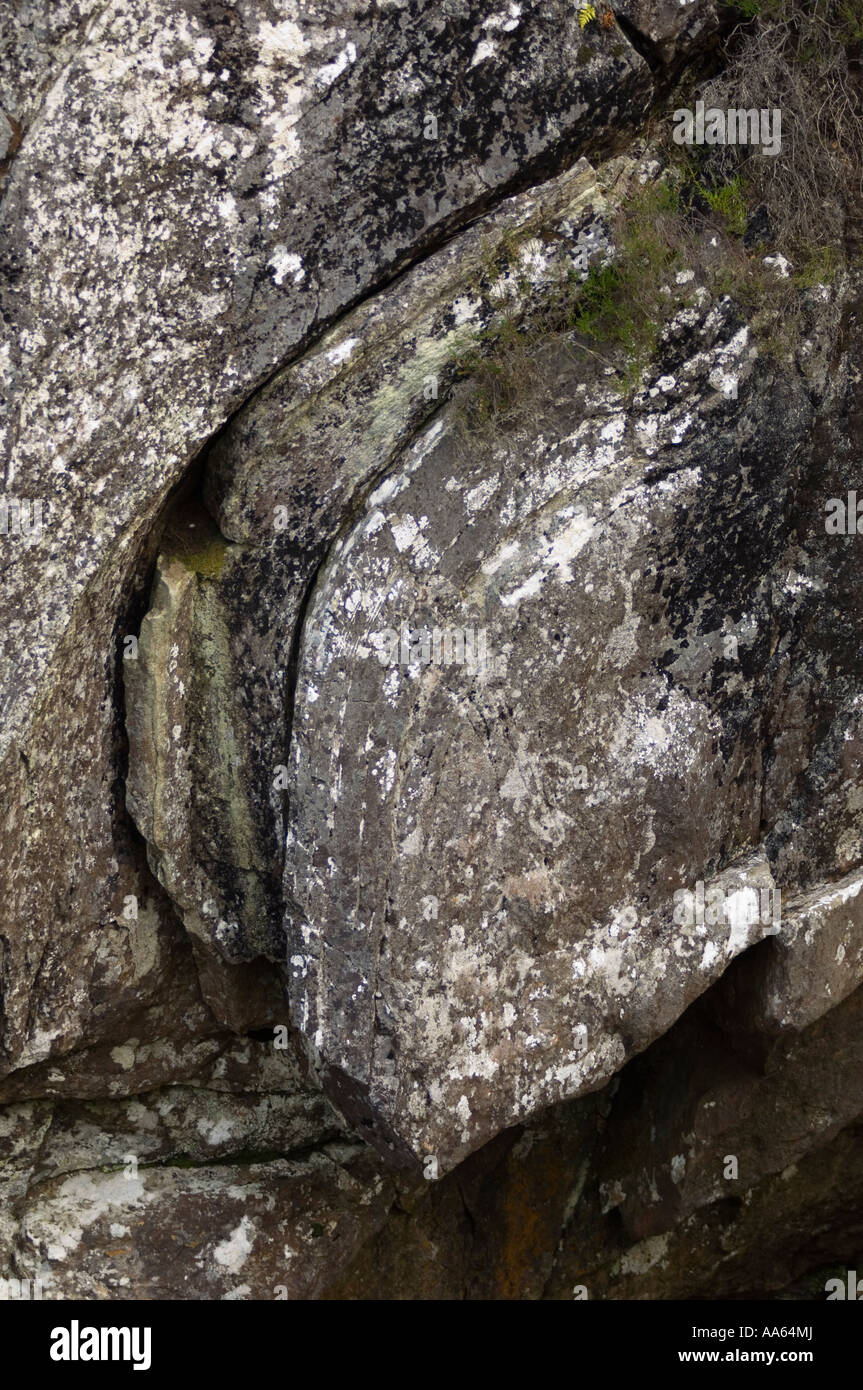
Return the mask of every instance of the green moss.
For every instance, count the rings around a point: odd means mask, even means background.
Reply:
[[[776,21],[784,21],[791,12],[794,0],[726,0],[727,7],[734,10],[745,19],[758,19]]]
[[[209,578],[218,577],[222,572],[227,544],[223,539],[219,539],[199,549],[191,549],[182,553],[179,557],[188,569]]]
[[[525,244],[541,234],[532,226],[518,228],[507,228],[495,241],[486,243],[481,250],[480,261],[484,289],[488,292],[498,280],[518,269],[517,287],[522,291],[529,286],[521,269],[520,250]]]
[[[860,0],[844,0],[838,6],[838,19],[841,30],[843,42],[847,44],[858,42],[863,39],[863,11],[861,11]]]
[[[585,280],[571,269],[539,300],[529,284],[519,284],[523,300],[515,307],[502,307],[490,326],[454,352],[455,376],[467,384],[458,394],[457,415],[469,435],[522,423],[541,398],[546,386],[541,348],[556,341],[612,370],[607,380],[624,395],[637,388],[656,354],[664,324],[706,290],[715,301],[727,295],[740,307],[762,349],[779,357],[794,349],[807,310],[799,290],[832,280],[843,261],[831,247],[816,247],[789,280],[764,265],[762,249],[750,253],[742,242],[749,216],[749,183],[739,174],[717,184],[689,151],[677,157],[658,181],[642,186],[635,183],[616,219],[614,261],[593,267]],[[555,233],[533,227],[499,244],[489,255],[485,293],[507,269],[511,276],[520,243],[529,237],[554,240]]]
[[[760,16],[768,10],[768,8],[773,8],[773,0],[730,0],[729,8],[732,8],[747,18],[752,18]]]
[[[699,182],[698,188],[713,212],[721,218],[726,230],[732,235],[741,237],[745,234],[748,218],[748,208],[742,179],[738,174],[728,181],[716,187],[708,187]]]
[[[164,555],[177,559],[189,570],[206,578],[218,578],[223,568],[228,544],[209,515],[199,504],[187,503],[170,517],[165,529],[162,545]]]

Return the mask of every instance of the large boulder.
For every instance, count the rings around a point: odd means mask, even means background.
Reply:
[[[29,4],[2,29],[5,66],[16,72],[0,100],[20,131],[2,188],[2,312],[7,339],[2,353],[4,498],[40,525],[4,533],[0,757],[8,811],[2,827],[3,900],[9,923],[0,968],[4,1005],[0,1045],[5,1070],[92,1042],[101,1028],[97,1003],[106,989],[126,991],[125,1009],[143,1007],[154,984],[140,960],[164,957],[171,929],[124,814],[121,667],[125,637],[137,631],[161,507],[202,447],[250,395],[339,315],[506,194],[566,164],[590,142],[620,140],[649,104],[652,83],[644,60],[619,33],[585,43],[573,6],[532,1],[504,10],[457,1],[340,6],[337,20],[289,3],[231,6],[121,0],[106,7],[60,6],[50,20]],[[244,1016],[253,1027],[267,1012],[268,987],[252,980]],[[136,898],[147,950],[136,950],[122,914],[128,898]]]

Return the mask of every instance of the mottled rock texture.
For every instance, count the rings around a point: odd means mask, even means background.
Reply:
[[[103,943],[128,894],[146,898],[122,818],[114,686],[122,635],[138,628],[133,614],[155,521],[167,496],[208,439],[269,374],[371,289],[518,184],[526,185],[599,137],[618,137],[645,112],[651,89],[646,63],[620,36],[585,46],[572,5],[525,3],[516,17],[466,3],[314,6],[133,3],[42,17],[38,4],[7,27],[5,67],[31,66],[43,97],[34,111],[13,82],[4,101],[24,132],[4,182],[2,208],[4,353],[3,486],[6,496],[43,502],[42,538],[20,537],[5,565],[1,758],[14,816],[1,855],[9,880],[2,1045],[10,1063],[25,1064],[78,1045],[98,1030],[93,993],[79,986],[115,968],[139,1007],[146,991],[126,942]],[[51,975],[50,1001],[33,988],[35,971]],[[42,844],[66,842],[47,873]],[[151,933],[160,935],[160,909],[153,905]]]
[[[752,304],[678,276],[649,363],[623,391],[605,352],[549,326],[620,254],[619,214],[661,175],[646,123],[670,91],[716,65],[723,6],[625,0],[588,23],[564,0],[296,4],[294,0],[22,4],[0,18],[0,192],[4,504],[29,522],[0,533],[0,1276],[41,1278],[47,1297],[124,1298],[677,1298],[777,1292],[863,1249],[859,1016],[863,997],[863,817],[859,541],[825,531],[824,503],[860,485],[860,294],[857,267],[797,290],[798,336],[779,352],[757,333]],[[516,409],[485,409],[503,380]]]

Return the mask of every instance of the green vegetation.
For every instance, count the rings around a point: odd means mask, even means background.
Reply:
[[[720,153],[726,175],[740,174],[750,186],[752,206],[766,209],[775,245],[793,261],[807,257],[815,246],[841,244],[849,205],[859,204],[863,187],[863,121],[859,84],[850,65],[848,48],[863,39],[863,3],[859,0],[740,0],[731,7],[746,21],[732,33],[723,70],[698,93],[708,107],[746,109],[769,107],[781,112],[781,152],[769,159],[747,146],[729,146]]]
[[[740,13],[746,18],[765,17],[771,16],[783,17],[788,7],[787,0],[730,0],[729,7]]]
[[[186,568],[206,578],[216,578],[221,574],[228,544],[209,515],[202,506],[192,503],[187,503],[172,514],[166,526],[161,549],[166,555],[179,559]]]
[[[707,106],[761,109],[768,102],[782,111],[780,153],[769,157],[748,145],[679,147],[670,140],[670,121],[665,120],[664,173],[654,183],[632,186],[615,221],[613,262],[594,266],[586,279],[572,271],[540,294],[526,278],[518,252],[526,237],[555,238],[553,228],[512,233],[486,255],[484,290],[497,312],[489,327],[456,356],[458,412],[468,433],[497,431],[537,414],[548,393],[549,347],[572,355],[582,376],[597,365],[622,393],[634,389],[657,351],[664,326],[681,307],[727,296],[735,300],[763,351],[781,356],[793,350],[810,327],[813,300],[809,290],[832,282],[846,264],[845,230],[848,217],[863,217],[863,118],[848,63],[847,45],[863,38],[863,0],[744,0],[732,7],[747,21],[732,33],[725,69],[698,93]],[[509,292],[496,299],[488,289],[504,279]],[[780,254],[791,264],[791,274],[781,274]]]
[[[458,349],[453,358],[456,381],[465,384],[459,392],[459,420],[463,433],[475,437],[523,419],[528,408],[540,396],[543,377],[537,354],[544,345],[559,342],[571,330],[580,279],[574,274],[560,277],[552,291],[540,305],[531,302],[534,294],[518,251],[528,242],[559,239],[558,234],[544,227],[505,232],[497,245],[487,248],[481,268],[488,301],[498,312],[490,325],[476,334],[470,347]],[[520,296],[517,305],[513,308],[507,295],[498,292],[503,281]],[[530,314],[525,316],[524,305],[530,304]]]
[[[572,321],[576,335],[617,350],[615,384],[623,392],[633,389],[656,351],[662,324],[691,298],[691,289],[676,286],[675,274],[686,269],[679,188],[675,180],[663,180],[635,191],[618,223],[616,241],[619,252],[613,264],[593,269],[584,286]]]
[[[841,0],[836,8],[837,12],[837,20],[841,30],[843,38],[846,43],[857,42],[863,40],[863,7],[858,0]]]
[[[746,230],[748,219],[748,210],[741,177],[739,173],[726,182],[713,189],[699,183],[699,189],[712,211],[721,218],[727,231],[734,235],[742,237]]]
[[[507,269],[522,298],[518,310],[497,301],[499,312],[489,327],[477,334],[473,344],[456,355],[457,378],[464,382],[458,398],[460,425],[469,436],[492,435],[537,413],[548,387],[543,352],[550,347],[562,348],[585,368],[606,368],[609,382],[624,395],[635,389],[657,351],[664,324],[706,292],[715,300],[727,294],[739,304],[764,351],[780,354],[791,350],[800,337],[805,307],[800,291],[832,281],[843,263],[837,249],[821,244],[800,252],[789,277],[763,263],[765,247],[747,250],[742,240],[752,211],[748,201],[751,185],[739,174],[717,182],[691,158],[679,159],[657,182],[633,188],[616,222],[614,261],[594,266],[585,280],[573,272],[561,276],[538,308],[529,283],[515,272],[520,238],[509,237],[485,259],[484,273],[493,287]]]
[[[807,257],[792,274],[792,282],[800,289],[812,288],[820,284],[831,285],[843,264],[842,257],[835,247],[823,246],[812,249]]]

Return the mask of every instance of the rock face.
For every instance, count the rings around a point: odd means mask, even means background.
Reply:
[[[14,81],[1,101],[24,131],[3,187],[3,313],[9,339],[4,357],[4,494],[13,501],[41,504],[42,534],[17,537],[5,568],[1,758],[16,822],[3,846],[12,923],[3,964],[5,1008],[2,1041],[9,1063],[25,1064],[81,1044],[98,1026],[82,981],[101,971],[95,947],[130,895],[150,896],[116,852],[121,796],[113,696],[122,636],[136,630],[135,606],[158,511],[201,447],[268,376],[345,310],[492,202],[564,162],[591,140],[624,131],[646,111],[651,87],[646,63],[620,35],[586,45],[571,5],[527,3],[515,14],[461,4],[344,5],[330,20],[290,3],[181,7],[124,0],[105,9],[62,7],[49,23],[28,6],[5,34],[7,69],[35,72],[44,96],[34,111]],[[53,969],[52,1006],[33,989],[34,972]],[[47,873],[40,844],[67,841],[67,851]],[[57,745],[53,699],[62,703],[67,733]],[[63,950],[54,957],[55,916],[63,922]],[[44,786],[30,778],[28,766],[42,768]]]
[[[621,0],[613,9],[618,23],[637,46],[639,51],[648,56],[652,66],[661,70],[678,64],[695,50],[704,47],[715,34],[719,23],[719,17],[714,0],[687,0],[683,5],[677,0]]]
[[[654,388],[631,411],[606,391],[578,390],[571,355],[546,361],[547,398],[531,430],[481,451],[460,452],[444,412],[369,498],[355,525],[332,547],[307,610],[297,685],[287,879],[306,917],[295,937],[294,1018],[328,1060],[367,1087],[373,1107],[415,1151],[435,1154],[446,1167],[519,1118],[601,1084],[667,1027],[734,957],[776,926],[755,900],[776,887],[766,859],[735,866],[759,844],[762,773],[761,719],[779,668],[768,652],[781,641],[785,508],[797,482],[794,447],[809,428],[809,408],[797,383],[753,378],[745,334],[714,312],[678,345]],[[686,922],[674,899],[732,859],[735,869],[721,891],[741,907],[732,920]],[[732,412],[708,383],[712,370],[739,365],[746,383]],[[421,635],[384,650],[381,628],[429,635],[442,649],[423,653]],[[460,662],[433,633],[463,636],[475,649]],[[729,663],[722,648],[725,633],[739,633],[744,654]],[[756,404],[764,388],[783,398],[783,410],[767,414]],[[701,509],[711,515],[712,534],[680,523]],[[727,553],[734,530],[754,538],[744,554]]]
[[[4,349],[0,862],[0,1278],[39,1278],[56,1298],[573,1297],[709,1297],[777,1291],[861,1250],[859,1014],[863,997],[860,579],[855,538],[825,528],[825,504],[857,487],[861,409],[858,271],[794,289],[800,329],[790,351],[764,345],[752,306],[681,271],[639,379],[620,387],[613,357],[586,338],[577,306],[621,255],[620,212],[661,179],[661,161],[639,128],[682,72],[694,84],[723,18],[714,4],[620,4],[583,24],[576,5],[444,3],[171,5],[25,6],[0,26]]]

